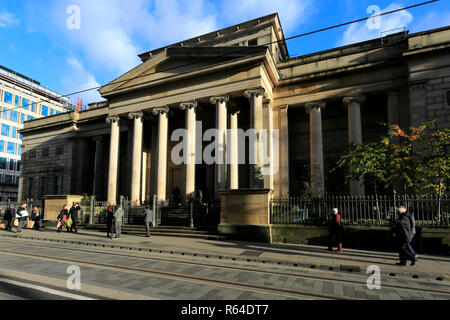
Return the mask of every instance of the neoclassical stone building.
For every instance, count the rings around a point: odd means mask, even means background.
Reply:
[[[413,34],[403,33],[290,59],[278,15],[274,14],[141,54],[141,64],[98,90],[107,101],[91,105],[88,111],[67,113],[26,122],[23,131],[23,164],[20,182],[21,199],[38,199],[57,192],[54,181],[62,179],[62,194],[92,194],[114,203],[121,194],[138,203],[150,202],[154,194],[163,200],[172,198],[172,190],[178,187],[185,196],[200,188],[207,197],[215,197],[220,190],[251,189],[271,189],[274,197],[285,197],[302,192],[303,181],[309,182],[314,197],[322,196],[324,192],[360,195],[371,191],[362,182],[344,185],[344,171],[333,170],[341,148],[350,142],[362,142],[376,140],[382,132],[381,122],[399,123],[403,128],[436,117],[438,126],[445,127],[450,125],[450,27]],[[173,164],[170,154],[175,143],[169,138],[176,128],[185,128],[195,137],[214,127],[220,134],[218,145],[223,150],[236,149],[236,141],[225,133],[231,128],[279,130],[279,148],[269,147],[269,157],[278,156],[280,170],[273,170],[272,163],[266,164],[272,174],[261,177],[253,165],[213,164],[201,163]],[[192,146],[186,157],[193,159],[202,151]],[[248,150],[255,147],[254,142],[248,140],[246,155],[248,160]],[[44,176],[47,182],[45,190],[39,183]],[[203,141],[203,147],[211,143]]]

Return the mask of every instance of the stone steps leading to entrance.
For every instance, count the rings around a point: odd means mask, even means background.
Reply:
[[[162,236],[181,237],[201,239],[210,240],[224,240],[225,236],[221,235],[216,232],[211,230],[209,231],[205,230],[191,229],[187,227],[173,226],[161,226],[157,228],[151,228],[150,234],[153,236]],[[122,234],[135,235],[140,235],[142,236],[146,234],[145,226],[139,225],[125,225],[122,229]],[[78,227],[81,229],[92,230],[96,230],[100,232],[106,232],[106,224],[100,224],[98,225],[79,225]]]

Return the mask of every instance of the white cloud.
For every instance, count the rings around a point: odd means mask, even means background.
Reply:
[[[417,32],[424,31],[432,29],[446,26],[450,25],[450,12],[440,12],[432,11],[419,20],[417,22],[414,26],[412,32]]]
[[[127,15],[128,25],[133,27],[133,31],[149,45],[144,51],[167,45],[213,31],[219,28],[217,22],[217,14],[219,13],[216,7],[204,0],[193,0],[189,1],[175,0],[159,0],[149,1],[141,0],[133,3],[132,8],[128,8]]]
[[[128,14],[124,1],[116,0],[98,0],[94,1],[86,0],[79,0],[77,1],[57,1],[53,13],[58,22],[58,26],[62,29],[65,38],[69,41],[71,48],[82,50],[89,62],[89,65],[94,65],[110,72],[124,73],[135,66],[140,62],[137,56],[140,50],[133,42],[131,36],[127,33],[124,16]],[[80,7],[81,28],[72,30],[67,28],[66,20],[71,16],[65,12],[72,3]]]
[[[338,45],[346,45],[358,42],[360,42],[385,36],[391,33],[399,32],[401,28],[407,27],[413,21],[413,16],[407,11],[402,11],[395,13],[379,17],[381,20],[380,29],[369,29],[366,22],[352,24],[347,28],[342,37],[338,42]],[[404,6],[394,3],[381,11],[383,13],[401,8]]]
[[[85,69],[83,65],[75,56],[71,54],[66,60],[67,65],[68,69],[66,73],[67,75],[62,79],[62,83],[64,90],[63,94],[68,94],[85,90],[99,87],[100,85],[96,80],[94,76],[87,71]],[[96,102],[103,100],[97,91],[97,89],[92,90],[70,96],[69,98],[72,103],[75,104],[77,98],[83,98],[83,106],[89,103]]]
[[[7,27],[19,24],[20,20],[16,19],[14,15],[8,12],[4,11],[2,12],[0,12],[0,27]]]
[[[233,24],[242,22],[260,17],[266,15],[274,13],[278,13],[280,17],[281,23],[285,33],[289,34],[291,32],[299,25],[306,22],[309,15],[313,9],[314,0],[234,0],[224,1],[223,9],[221,10],[226,17],[232,17]]]

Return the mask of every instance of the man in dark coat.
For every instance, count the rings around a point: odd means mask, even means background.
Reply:
[[[12,221],[16,214],[15,207],[12,205],[10,205],[10,207],[6,209],[4,217],[4,221],[5,219],[7,223],[5,230],[10,231],[12,231]]]
[[[76,234],[77,232],[77,228],[76,226],[78,218],[78,211],[82,209],[81,208],[78,204],[79,203],[73,203],[73,205],[71,208],[70,207],[69,214],[72,220],[72,224],[70,228],[70,232],[72,232],[74,229]]]
[[[411,260],[411,265],[414,265],[416,261],[415,257],[409,249],[409,244],[413,238],[410,218],[408,216],[404,210],[398,210],[399,215],[397,221],[391,219],[391,226],[396,245],[399,253],[399,257],[400,261],[397,265],[405,266],[407,260]]]

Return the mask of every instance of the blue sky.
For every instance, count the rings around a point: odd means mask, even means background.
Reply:
[[[202,0],[39,0],[0,0],[0,64],[40,81],[42,85],[65,94],[105,84],[140,63],[137,54],[218,29],[275,12],[279,13],[286,37],[369,16],[374,13],[367,11],[370,6],[377,5],[383,12],[425,1],[421,0],[383,1],[367,0],[230,0],[224,1]],[[291,56],[305,54],[379,37],[382,31],[406,27],[411,33],[450,25],[450,0],[441,0],[435,3],[381,18],[380,28],[370,28],[364,22],[301,38],[287,41]],[[73,30],[67,28],[68,13],[67,8],[72,5],[80,6],[81,28]],[[96,90],[80,95],[86,104],[101,99]],[[72,101],[76,100],[77,96],[71,96]]]

